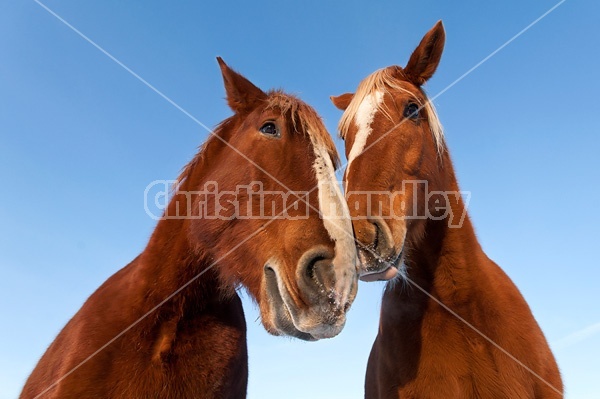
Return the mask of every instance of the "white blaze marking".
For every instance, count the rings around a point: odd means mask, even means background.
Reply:
[[[349,210],[335,175],[335,169],[326,148],[322,145],[313,141],[313,146],[315,154],[315,161],[313,165],[317,177],[319,206],[322,216],[324,225],[330,237],[335,243],[335,255],[333,261],[334,270],[336,277],[335,293],[341,307],[347,302],[352,284],[348,284],[355,277],[356,252]]]
[[[352,148],[348,157],[348,164],[346,173],[346,177],[354,159],[362,153],[366,145],[367,139],[372,132],[372,128],[371,126],[376,112],[383,99],[383,92],[379,91],[374,93],[367,95],[359,106],[354,119],[358,129]]]

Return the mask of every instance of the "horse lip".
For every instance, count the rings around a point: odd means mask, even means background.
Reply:
[[[288,335],[301,340],[311,342],[317,341],[322,338],[316,337],[309,333],[303,332],[297,329],[293,330],[295,331],[281,331]]]
[[[340,324],[334,324],[336,325],[330,324],[323,328],[319,328],[318,331],[313,331],[310,335],[316,340],[332,338],[338,335],[343,329],[345,325],[345,319],[344,322]]]
[[[386,267],[376,270],[369,271],[367,266],[366,270],[359,275],[359,279],[366,282],[381,281],[387,281],[392,279],[396,277],[398,273],[398,265],[402,259],[403,251],[401,250],[392,261],[386,261],[377,256],[378,255],[373,256],[379,263],[383,263]]]
[[[274,317],[272,321],[273,325],[276,330],[273,334],[276,335],[286,335],[306,341],[316,341],[321,338],[314,336],[310,333],[300,330],[296,325],[290,308],[285,298],[285,297],[289,297],[289,294],[284,296],[281,290],[286,290],[285,284],[282,288],[280,280],[274,267],[272,267],[268,261],[264,266],[264,270],[271,270],[275,276],[275,287],[272,289],[268,289],[269,283],[267,283],[267,294],[271,298],[269,302],[270,302],[271,311]]]
[[[387,268],[381,271],[363,274],[359,277],[361,281],[369,282],[378,281],[387,281],[392,279],[398,274],[398,269],[394,266],[388,266]]]

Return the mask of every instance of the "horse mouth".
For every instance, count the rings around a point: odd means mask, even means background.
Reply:
[[[359,279],[366,282],[383,281],[388,281],[393,279],[399,274],[399,266],[403,260],[403,251],[401,251],[390,261],[384,260],[379,256],[361,249],[359,252],[359,260],[362,265],[366,266],[363,272],[360,274]]]
[[[387,281],[392,279],[396,277],[398,273],[398,268],[394,266],[388,266],[385,270],[378,272],[374,272],[363,274],[359,277],[361,281],[369,282],[378,281]]]
[[[296,309],[285,286],[274,269],[267,264],[264,269],[269,311],[269,317],[267,323],[263,322],[268,332],[274,335],[286,335],[306,341],[315,341],[327,338],[331,338],[339,334],[345,325],[345,317],[339,314],[334,317],[333,315],[339,312],[325,312],[328,314],[321,314],[321,308],[318,312],[309,311],[302,315],[300,310]]]
[[[266,287],[266,293],[269,311],[269,316],[267,320],[263,319],[263,324],[268,332],[274,335],[286,335],[307,341],[315,341],[316,339],[311,334],[301,331],[294,325],[288,305],[286,304],[280,291],[277,275],[274,269],[267,264],[264,268]]]

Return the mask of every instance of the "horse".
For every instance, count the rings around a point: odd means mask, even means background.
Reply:
[[[278,90],[264,92],[218,57],[228,102],[234,114],[220,123],[179,177],[166,208],[142,253],[100,286],[66,325],[46,351],[25,384],[20,398],[242,398],[246,396],[248,370],[245,317],[237,289],[243,286],[258,304],[263,325],[270,334],[290,336],[309,341],[333,337],[341,331],[357,290],[356,255],[348,209],[334,173],[339,160],[335,146],[319,115],[301,99]]]
[[[348,163],[345,172],[346,198],[348,202],[358,249],[360,279],[365,281],[386,280],[380,313],[379,329],[368,360],[365,384],[365,398],[561,398],[563,389],[559,369],[547,342],[522,294],[500,267],[486,256],[477,240],[462,197],[437,113],[422,87],[438,68],[445,41],[445,30],[440,20],[423,38],[404,67],[390,66],[373,73],[361,81],[355,93],[347,93],[331,98],[335,106],[344,111],[338,126],[344,141]]]

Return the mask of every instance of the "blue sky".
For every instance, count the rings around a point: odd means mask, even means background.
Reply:
[[[0,273],[0,399],[16,397],[22,384],[49,343],[94,289],[141,251],[155,225],[143,208],[143,189],[155,179],[173,179],[207,136],[207,132],[34,2],[33,0],[0,2]],[[555,351],[569,398],[598,398],[600,394],[600,297],[597,253],[600,216],[594,204],[599,197],[600,139],[598,134],[600,39],[597,26],[599,2],[569,0],[435,100],[462,188],[472,193],[469,210],[485,252],[505,269],[520,288]],[[204,4],[196,2],[44,1],[49,7],[209,127],[230,115],[215,57],[219,55],[262,88],[280,87],[299,95],[319,111],[333,134],[341,113],[329,103],[329,96],[353,90],[361,79],[374,70],[393,64],[403,65],[423,34],[442,18],[447,32],[446,49],[436,76],[427,85],[428,93],[435,95],[557,3],[545,0],[536,2],[422,1],[251,2]],[[269,336],[256,320],[259,312],[245,299],[250,357],[249,398],[361,398],[365,363],[376,331],[382,283],[361,284],[345,330],[334,339],[313,343]]]

